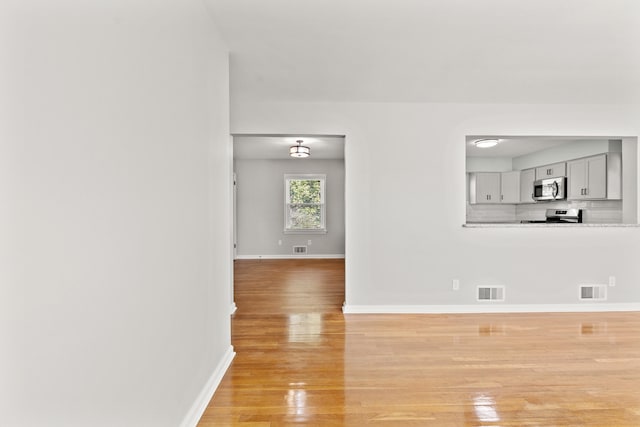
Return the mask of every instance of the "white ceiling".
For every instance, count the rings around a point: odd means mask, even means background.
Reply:
[[[524,155],[565,144],[591,140],[606,141],[610,139],[619,139],[619,137],[572,137],[568,136],[564,137],[556,136],[551,137],[533,136],[528,137],[520,136],[468,136],[466,139],[466,157],[501,157],[512,158]],[[500,141],[496,146],[488,148],[479,148],[473,143],[480,139],[486,139],[488,138],[496,138]]]
[[[313,101],[554,103],[627,103],[640,101],[640,0],[272,0],[205,0],[231,51],[231,89],[234,100]]]
[[[302,161],[306,160],[289,157],[289,147],[296,144],[296,140],[303,140],[303,145],[308,146],[311,151],[311,155],[308,159],[344,159],[344,137],[340,136],[278,135],[234,135],[234,159],[257,159],[280,160]]]

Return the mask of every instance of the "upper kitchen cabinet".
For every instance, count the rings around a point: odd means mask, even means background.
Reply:
[[[514,204],[520,202],[520,171],[513,171],[509,172],[505,172],[501,173],[501,203],[505,203]]]
[[[536,170],[532,168],[533,169],[527,169],[520,171],[520,180],[519,203],[535,203],[535,200],[533,198],[533,189],[535,178],[536,180],[535,174]]]
[[[559,162],[561,163],[556,163],[544,166],[538,167],[535,170],[536,180],[547,178],[557,177],[561,177],[566,176],[566,168],[567,164],[564,162]]]
[[[501,202],[501,172],[479,172],[470,174],[469,189],[469,202],[472,204],[495,204]]]
[[[512,204],[519,203],[520,195],[520,171],[513,171],[509,172],[479,172],[470,174],[469,185],[469,202],[472,204],[499,204],[497,203]]]
[[[587,199],[602,199],[606,198],[606,155],[600,155],[568,162],[568,167],[569,171],[568,178],[568,191],[567,198],[572,200]]]
[[[621,195],[621,170],[620,166],[621,162],[619,153],[610,153],[574,160],[567,162],[568,168],[568,190],[567,199],[572,200],[620,199]]]

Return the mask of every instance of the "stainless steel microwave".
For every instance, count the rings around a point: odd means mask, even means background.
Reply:
[[[555,178],[551,178],[534,181],[533,197],[535,201],[566,200],[566,177],[557,177]]]

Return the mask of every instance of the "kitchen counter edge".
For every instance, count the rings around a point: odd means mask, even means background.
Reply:
[[[640,224],[629,224],[607,223],[602,224],[594,223],[561,224],[553,223],[466,223],[461,225],[464,228],[536,228],[602,228],[636,228],[640,227]]]

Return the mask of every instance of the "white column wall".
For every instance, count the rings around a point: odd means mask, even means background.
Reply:
[[[206,398],[213,380],[231,357],[229,308],[230,294],[230,146],[228,114],[228,55],[201,1],[139,0],[82,1],[6,0],[0,6],[0,349],[0,426],[177,426],[198,416],[193,403]]]

